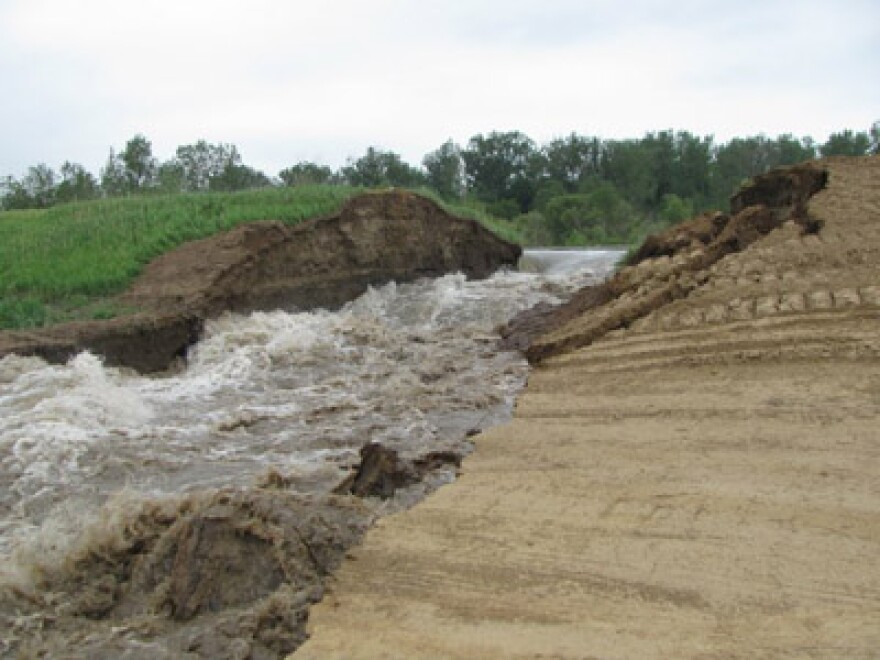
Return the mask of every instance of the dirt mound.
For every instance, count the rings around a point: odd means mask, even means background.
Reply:
[[[245,311],[278,307],[304,309],[339,306],[363,293],[371,285],[436,276],[460,270],[472,278],[486,277],[502,266],[516,264],[522,249],[497,237],[474,221],[451,216],[429,199],[404,191],[360,195],[348,202],[338,214],[289,227],[279,223],[253,223],[209,239],[190,243],[153,261],[124,298],[141,307],[157,309],[180,306],[210,316],[226,310]]]
[[[128,366],[145,372],[165,369],[198,338],[203,320],[225,311],[245,312],[278,308],[307,310],[321,307],[336,308],[362,294],[370,286],[395,281],[401,282],[459,271],[475,278],[486,277],[501,267],[515,265],[522,249],[497,237],[475,221],[452,216],[429,199],[404,191],[363,194],[349,201],[339,213],[290,227],[277,222],[255,222],[207,239],[191,242],[154,260],[120,301],[145,311],[139,315],[108,321],[68,324],[32,332],[0,332],[0,356],[10,353],[39,356],[54,362],[64,361],[84,348],[104,356],[108,364]]]
[[[532,363],[588,344],[614,330],[625,328],[658,309],[685,297],[708,281],[711,267],[729,255],[740,252],[785,223],[795,226],[801,235],[813,234],[821,229],[822,222],[808,211],[808,200],[826,185],[828,173],[821,163],[807,163],[799,166],[772,171],[755,179],[731,199],[732,216],[717,212],[705,214],[648,238],[626,261],[626,266],[607,282],[579,291],[570,301],[556,308],[544,306],[525,312],[513,320],[502,332],[504,347],[523,349]],[[578,327],[569,331],[565,327],[576,320]]]

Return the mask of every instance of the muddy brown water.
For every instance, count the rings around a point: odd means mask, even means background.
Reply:
[[[69,652],[68,657],[218,656],[217,638],[226,657],[273,657],[291,649],[298,637],[266,632],[298,628],[302,621],[279,621],[276,610],[295,610],[298,600],[316,600],[320,573],[331,571],[334,557],[376,517],[411,505],[434,488],[455,478],[454,467],[432,471],[424,482],[397,492],[392,500],[340,505],[329,493],[355,468],[363,444],[377,441],[410,461],[433,451],[469,452],[468,433],[505,421],[527,375],[528,365],[518,353],[498,350],[496,329],[514,314],[541,301],[560,302],[578,288],[605,276],[622,253],[615,250],[526,253],[529,272],[500,272],[485,280],[469,281],[461,274],[374,289],[336,312],[272,312],[222,316],[209,323],[203,340],[190,351],[186,368],[151,378],[104,366],[98,357],[84,352],[60,367],[35,358],[7,357],[0,361],[0,575],[5,593],[0,609],[6,628],[0,649],[7,655]],[[216,591],[211,568],[240,575],[226,586],[238,593],[249,583],[254,593],[232,600]],[[250,554],[262,569],[256,581],[235,555]],[[304,569],[289,546],[300,538],[308,558]],[[308,586],[280,597],[279,590],[292,584]],[[353,518],[337,514],[348,506],[361,507]],[[323,538],[315,529],[341,530]]]

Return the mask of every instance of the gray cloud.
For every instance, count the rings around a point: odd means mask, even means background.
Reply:
[[[118,146],[137,131],[149,136],[159,157],[170,157],[175,146],[201,138],[238,144],[247,162],[271,173],[302,158],[336,166],[374,144],[398,151],[412,162],[450,137],[462,142],[477,132],[516,128],[540,140],[574,131],[610,137],[637,136],[648,130],[679,128],[726,138],[736,134],[792,132],[821,138],[840,128],[864,129],[880,115],[880,94],[872,83],[880,56],[880,10],[875,2],[762,1],[700,2],[526,0],[422,2],[402,0],[308,2],[207,0],[130,2],[126,0],[0,0],[0,75],[6,100],[1,106],[0,174],[18,174],[41,160],[55,166],[69,158],[97,171],[111,145]]]

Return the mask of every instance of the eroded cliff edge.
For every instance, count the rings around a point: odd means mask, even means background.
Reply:
[[[254,222],[210,238],[189,243],[151,262],[120,302],[144,311],[137,314],[106,321],[71,323],[34,331],[0,333],[0,356],[11,353],[39,356],[58,363],[85,349],[103,356],[107,364],[148,372],[164,370],[200,337],[204,320],[226,311],[244,312],[279,308],[303,310],[338,307],[362,294],[370,286],[437,276],[458,270],[473,278],[484,278],[503,266],[515,266],[522,248],[499,238],[473,220],[454,217],[430,200],[406,191],[363,194],[351,200],[336,214],[289,227],[279,222]]]

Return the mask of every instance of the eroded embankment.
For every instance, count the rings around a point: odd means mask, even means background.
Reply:
[[[756,241],[787,222],[797,226],[802,235],[818,233],[822,221],[809,214],[807,201],[826,186],[828,174],[821,164],[807,163],[799,166],[774,171],[753,180],[731,199],[731,215],[714,211],[675,226],[661,234],[650,236],[626,261],[622,270],[608,281],[582,290],[561,306],[542,305],[519,315],[503,330],[503,346],[524,350],[532,363],[590,344],[611,331],[626,328],[638,320],[674,301],[685,298],[709,279],[709,269],[726,256],[743,250]]]
[[[830,160],[769,174],[737,197],[732,218],[711,215],[654,240],[605,287],[589,289],[532,343],[533,368],[511,423],[479,435],[458,480],[405,513],[381,520],[336,572],[330,592],[310,613],[310,638],[295,657],[744,657],[872,657],[880,646],[880,564],[880,504],[877,433],[880,416],[880,157]]]
[[[429,199],[404,191],[364,194],[349,201],[338,214],[289,227],[278,222],[252,223],[208,239],[191,242],[153,261],[120,302],[144,310],[139,314],[107,321],[71,323],[37,331],[0,333],[0,354],[37,355],[53,362],[62,362],[84,349],[102,355],[108,365],[127,366],[145,372],[164,370],[200,337],[203,320],[226,311],[244,312],[280,308],[306,310],[322,307],[335,308],[363,293],[370,286],[393,281],[402,282],[460,271],[473,278],[484,278],[503,266],[515,266],[522,249],[495,236],[475,221],[451,216]]]

